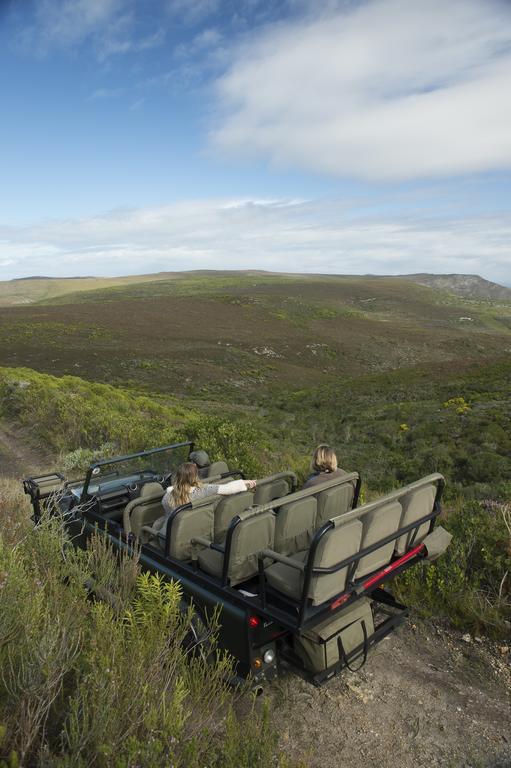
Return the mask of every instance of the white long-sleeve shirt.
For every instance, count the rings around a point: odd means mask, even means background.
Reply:
[[[230,495],[242,492],[248,489],[245,480],[234,480],[224,484],[206,484],[194,487],[190,493],[190,501],[195,501],[213,495]],[[162,499],[162,505],[166,514],[155,521],[152,526],[154,530],[161,531],[170,515],[175,508],[172,504],[172,495],[173,486],[169,486],[166,491]]]

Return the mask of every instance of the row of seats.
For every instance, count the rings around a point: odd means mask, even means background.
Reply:
[[[323,503],[321,498],[325,491],[323,486],[316,486],[308,496],[303,491],[258,509],[245,511],[231,524],[225,544],[221,547],[210,545],[198,553],[198,565],[207,572],[222,578],[233,587],[257,574],[259,553],[264,556],[265,578],[272,588],[295,600],[305,597],[314,605],[319,605],[343,592],[349,582],[356,581],[387,566],[395,556],[403,555],[411,545],[420,543],[429,532],[429,521],[397,537],[399,530],[430,514],[433,510],[439,487],[443,482],[442,475],[434,474],[354,510],[345,509],[325,520],[318,515]],[[330,569],[383,540],[396,535],[393,539],[355,561],[351,567],[347,566],[329,573],[316,569]],[[315,500],[316,506],[315,532],[311,533],[307,525]],[[308,567],[312,567],[312,575],[304,596],[305,576]],[[204,547],[209,543],[204,537],[196,542]],[[354,481],[343,478],[345,487]],[[292,536],[282,534],[284,530],[293,532]],[[339,482],[338,499],[343,484]],[[308,504],[299,503],[308,498]],[[302,496],[293,501],[292,496]]]
[[[173,558],[180,560],[191,560],[194,553],[193,539],[202,537],[218,545],[224,541],[232,520],[257,506],[258,499],[263,499],[269,504],[273,499],[288,495],[296,483],[296,476],[291,472],[284,472],[259,480],[255,492],[246,491],[229,496],[213,496],[191,503],[188,507],[176,512],[169,519],[167,526],[168,531],[161,534],[159,538],[161,547],[165,548],[165,536],[168,537],[168,554]]]
[[[198,502],[194,502],[188,510],[186,520],[180,516],[172,521],[172,556],[182,559],[189,559],[181,554],[184,546],[183,541],[190,531],[188,543],[194,534],[200,535],[211,534],[209,520],[213,520],[213,541],[218,542],[223,540],[230,522],[238,513],[252,506],[266,504],[277,498],[286,497],[296,486],[296,475],[292,472],[284,472],[259,480],[255,492],[246,491],[230,496],[220,496],[208,497]],[[165,513],[161,502],[164,492],[160,483],[147,483],[141,489],[140,496],[128,503],[123,511],[123,524],[125,533],[134,535],[144,541],[145,535],[144,528],[150,527],[153,522]],[[199,508],[204,517],[204,521],[200,521]],[[212,466],[222,463],[226,466],[224,462],[215,462]],[[229,482],[230,478],[223,478]]]
[[[123,512],[123,526],[126,534],[133,534],[138,538],[143,537],[142,527],[149,526],[164,513],[161,501],[165,491],[159,482],[149,482],[142,486],[139,496],[128,503]],[[230,481],[234,473],[230,473],[228,465],[225,461],[215,461],[201,471],[205,482],[219,484]],[[224,476],[229,473],[228,477]]]
[[[198,533],[195,539],[201,538],[206,547],[198,553],[198,566],[212,575],[222,577],[233,586],[255,575],[258,569],[258,552],[269,547],[283,555],[289,555],[308,548],[317,529],[333,515],[342,515],[349,511],[352,507],[359,478],[358,473],[351,473],[316,486],[281,497],[276,497],[268,503],[254,509],[240,509],[230,521],[223,540],[216,536],[208,541],[218,546],[207,547],[208,537]],[[226,564],[224,554],[228,560]]]

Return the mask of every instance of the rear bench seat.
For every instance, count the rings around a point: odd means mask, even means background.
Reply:
[[[394,556],[403,554],[407,549],[420,543],[430,531],[430,521],[367,554],[349,567],[345,567],[335,573],[329,574],[313,571],[310,583],[304,596],[306,565],[310,564],[314,568],[329,568],[388,537],[432,512],[438,492],[444,481],[440,474],[436,473],[363,506],[330,519],[315,534],[309,547],[295,552],[288,556],[276,551],[264,550],[265,562],[270,558],[275,562],[264,570],[268,584],[276,590],[297,600],[303,597],[310,599],[313,605],[317,605],[343,592],[347,586],[347,580],[355,581],[388,565]],[[312,505],[304,509],[303,519],[311,521]],[[276,531],[275,544],[279,543]],[[277,517],[277,527],[280,511]]]
[[[329,529],[318,541],[317,546],[294,554],[291,558],[278,556],[279,561],[267,567],[265,571],[267,582],[277,590],[290,597],[299,600],[303,595],[305,567],[310,557],[314,567],[329,568],[352,556],[360,550],[363,526],[358,519],[345,524],[341,516],[332,520]],[[305,596],[311,600],[313,605],[318,605],[334,597],[345,589],[348,572],[348,566],[332,574],[313,573]],[[265,552],[267,559],[275,556],[270,552]]]

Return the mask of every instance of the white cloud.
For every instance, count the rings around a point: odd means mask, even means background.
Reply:
[[[106,100],[114,98],[121,96],[125,93],[125,88],[99,88],[94,91],[89,97],[88,101],[102,100]]]
[[[424,218],[403,214],[375,217],[350,208],[346,201],[230,200],[198,200],[154,208],[113,211],[104,215],[76,220],[55,220],[28,227],[0,227],[0,275],[2,279],[39,274],[60,275],[113,275],[196,269],[241,269],[254,268],[281,271],[351,274],[400,274],[413,272],[478,273],[491,280],[511,285],[511,215],[462,218]]]
[[[370,178],[398,179],[447,175],[511,167],[511,100],[508,93],[511,80],[511,4],[502,0],[372,0],[357,4],[335,4],[328,14],[320,3],[323,15],[268,26],[257,38],[247,39],[235,49],[229,70],[217,81],[218,123],[211,135],[213,147],[227,153],[264,155],[277,165],[296,166],[322,173]]]

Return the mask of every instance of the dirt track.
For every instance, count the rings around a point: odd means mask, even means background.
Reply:
[[[10,477],[21,477],[37,470],[45,464],[45,459],[49,459],[47,452],[38,450],[28,444],[15,427],[0,422],[0,475]],[[44,468],[48,471],[48,465]]]
[[[508,653],[507,658],[486,640],[465,642],[459,633],[447,632],[421,622],[404,626],[374,649],[361,673],[347,673],[319,690],[291,675],[274,684],[269,692],[283,747],[290,756],[303,758],[311,768],[342,768],[356,766],[363,768],[445,768],[509,768],[511,764],[511,714],[509,696],[511,678]]]

